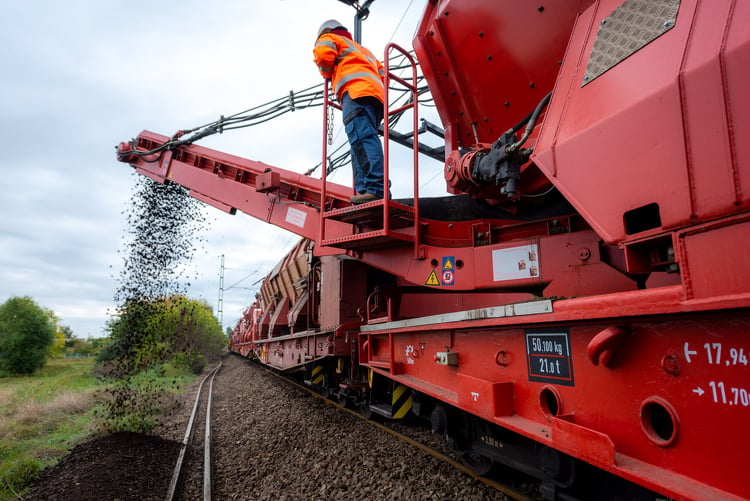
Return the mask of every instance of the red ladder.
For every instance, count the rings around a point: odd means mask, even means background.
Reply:
[[[405,50],[395,44],[388,44],[385,49],[384,65],[386,69],[384,81],[385,88],[384,125],[384,193],[388,193],[390,174],[389,119],[392,115],[411,109],[413,118],[413,178],[414,202],[412,206],[395,201],[386,196],[382,199],[356,205],[352,205],[328,211],[325,204],[321,207],[320,228],[320,245],[358,251],[413,243],[415,259],[423,258],[417,221],[419,221],[419,193],[417,136],[418,132],[418,109],[417,64],[414,58]],[[324,101],[324,126],[322,171],[322,201],[327,200],[327,182],[328,148],[327,135],[329,124],[329,105],[341,110],[340,105],[333,103],[330,94],[330,86],[327,82],[325,86]],[[391,72],[390,59],[392,51],[396,51],[403,55],[411,66],[411,82]],[[390,110],[389,91],[392,81],[402,86],[411,93],[411,100],[404,105]],[[343,235],[339,234],[334,236],[326,233],[328,219],[351,224],[351,233]]]

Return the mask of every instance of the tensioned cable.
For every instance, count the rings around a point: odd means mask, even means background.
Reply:
[[[192,144],[201,139],[217,133],[254,126],[267,122],[290,112],[303,109],[322,106],[324,101],[324,83],[320,83],[296,92],[290,91],[288,95],[228,116],[222,116],[217,120],[193,128],[179,130],[173,137],[158,147],[145,151],[137,149],[135,139],[131,141],[133,148],[130,153],[141,157],[148,162],[159,162],[164,152],[183,146]],[[347,143],[342,143],[329,158],[328,174],[352,162],[348,150],[338,153]],[[410,90],[391,86],[389,90],[394,95],[393,106],[397,107],[410,103],[412,99]],[[428,106],[432,99],[419,99],[419,96],[430,92],[424,81],[424,77],[420,73],[417,77],[417,86],[418,104]],[[399,72],[411,67],[404,55],[398,55],[392,67],[392,72]],[[389,118],[389,127],[393,128],[401,117],[403,112]],[[411,0],[390,38],[392,39],[412,4]],[[320,162],[305,173],[309,175],[321,166]]]
[[[298,92],[290,91],[288,95],[238,113],[227,116],[222,116],[217,120],[195,127],[178,131],[171,139],[158,147],[147,151],[135,150],[131,153],[142,156],[149,156],[181,146],[191,144],[205,137],[226,131],[257,125],[271,120],[289,112],[323,105],[323,82]],[[420,91],[425,93],[428,87],[424,86]],[[404,94],[405,90],[394,89]]]

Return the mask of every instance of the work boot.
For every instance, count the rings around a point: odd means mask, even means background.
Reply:
[[[366,193],[355,195],[350,198],[350,201],[355,204],[359,204],[376,200],[382,198],[370,193]]]

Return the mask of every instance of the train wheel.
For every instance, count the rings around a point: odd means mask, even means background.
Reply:
[[[332,393],[330,387],[330,381],[329,376],[326,372],[323,376],[323,380],[318,390],[321,395],[326,399],[330,399]]]
[[[373,412],[367,399],[361,401],[359,406],[359,410],[363,417],[364,417],[369,420],[374,418],[373,417]]]
[[[572,457],[568,456],[549,447],[544,447],[539,450],[540,465],[542,470],[555,485],[566,488],[571,486],[574,482],[576,477],[576,468],[575,461]]]
[[[442,436],[446,435],[448,431],[448,416],[446,411],[443,406],[438,404],[434,408],[430,416],[431,427],[432,433],[437,435]]]
[[[493,460],[482,455],[473,450],[469,450],[461,453],[461,460],[465,467],[469,469],[473,474],[483,476],[490,472],[494,463]]]
[[[348,390],[340,389],[338,393],[338,403],[343,407],[348,407],[349,401],[349,392]]]

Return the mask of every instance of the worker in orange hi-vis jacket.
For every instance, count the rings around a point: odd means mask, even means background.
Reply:
[[[355,188],[358,193],[350,198],[353,203],[361,203],[382,198],[384,193],[384,159],[382,146],[378,134],[378,128],[383,116],[385,94],[383,82],[384,72],[383,65],[369,50],[353,40],[352,36],[342,24],[335,20],[327,20],[318,29],[318,37],[313,51],[314,59],[322,76],[327,79],[331,79],[333,90],[342,107],[343,119],[351,150]]]

